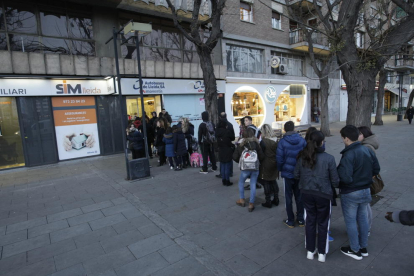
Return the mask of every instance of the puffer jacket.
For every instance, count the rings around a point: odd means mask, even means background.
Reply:
[[[323,148],[318,148],[316,155],[316,163],[312,169],[307,166],[303,166],[302,158],[299,158],[295,167],[294,173],[294,177],[299,180],[299,187],[302,193],[314,195],[333,200],[333,191],[332,187],[339,187],[339,177],[336,169],[336,165],[334,157],[332,155],[325,153]]]
[[[342,157],[337,168],[340,179],[340,183],[339,187],[341,193],[347,193],[369,188],[372,183],[372,177],[379,174],[380,170],[380,166],[374,152],[370,150],[366,147],[362,146],[360,142],[355,142],[345,148],[342,152],[341,150]]]
[[[377,139],[375,135],[371,135],[370,137],[364,138],[364,140],[360,143],[364,146],[369,148],[370,149],[375,153],[375,151],[379,148],[379,144]]]
[[[293,179],[294,177],[293,173],[296,165],[296,161],[298,154],[306,145],[306,141],[301,136],[301,135],[293,131],[291,131],[286,133],[284,137],[279,141],[277,148],[276,155],[277,165],[278,171],[281,171],[281,176],[284,178],[288,178]]]
[[[267,138],[263,138],[261,142],[260,141],[260,145],[265,156],[264,160],[260,163],[259,178],[264,180],[271,181],[275,180],[278,176],[276,157],[277,142]]]
[[[225,163],[230,162],[232,161],[233,151],[233,147],[232,140],[233,136],[232,131],[227,128],[217,128],[216,131],[216,136],[218,148],[219,156],[219,161]]]
[[[173,135],[172,133],[170,134],[164,134],[163,142],[165,143],[165,156],[168,157],[175,157],[174,148]]]
[[[144,150],[144,141],[143,136],[140,132],[136,130],[136,131],[131,132],[127,137],[127,139],[131,142],[129,143],[133,143],[132,146],[134,150]]]
[[[243,152],[245,147],[250,150],[256,150],[260,162],[264,161],[265,156],[261,148],[257,139],[258,138],[253,137],[253,138],[242,139],[240,143],[235,150],[233,154],[233,160],[238,163],[239,163],[241,155]]]
[[[182,131],[178,131],[174,133],[173,133],[174,151],[177,156],[183,156],[187,154],[188,152],[186,146],[185,139],[186,141],[185,136]]]

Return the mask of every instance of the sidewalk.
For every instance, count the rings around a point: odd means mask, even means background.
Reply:
[[[414,209],[413,162],[414,142],[414,126],[405,122],[396,122],[396,116],[385,116],[385,126],[371,128],[381,144],[377,153],[381,166],[381,171],[386,187],[380,195],[384,197],[373,206],[373,224],[369,241],[369,256],[360,261],[356,261],[342,254],[338,249],[348,242],[340,205],[332,209],[331,231],[335,241],[330,243],[330,250],[325,263],[307,260],[304,245],[304,228],[289,229],[281,222],[285,217],[283,189],[279,180],[281,205],[269,209],[260,207],[260,203],[264,201],[263,189],[257,190],[256,209],[251,213],[235,204],[238,197],[237,183],[239,171],[235,163],[234,168],[233,187],[224,187],[214,173],[203,175],[198,173],[199,169],[191,168],[179,172],[171,171],[168,166],[156,167],[156,160],[152,159],[151,179],[131,182],[124,180],[126,175],[123,155],[105,156],[65,162],[48,166],[0,171],[0,275],[14,276],[35,275],[99,275],[103,276],[144,275],[285,275],[414,275],[414,228],[388,222],[384,217],[386,211]],[[344,145],[338,133],[344,122],[331,124],[331,132],[334,136],[326,138],[327,152],[333,154],[338,162]]]

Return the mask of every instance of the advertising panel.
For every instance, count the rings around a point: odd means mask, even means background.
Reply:
[[[52,102],[56,136],[59,158],[60,160],[64,160],[95,155],[100,155],[100,151],[97,122],[95,98],[92,96],[87,96],[81,97],[78,96],[74,97],[52,97]]]

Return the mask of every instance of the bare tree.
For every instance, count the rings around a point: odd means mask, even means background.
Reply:
[[[377,96],[378,100],[374,125],[383,125],[382,115],[383,111],[384,100],[385,90],[385,86],[387,79],[387,73],[384,68],[382,68],[379,73],[379,79],[378,92]]]
[[[177,29],[181,31],[185,38],[192,42],[194,44],[200,59],[200,65],[203,72],[203,76],[205,88],[205,108],[210,114],[211,121],[216,122],[218,121],[217,87],[212,58],[211,54],[213,50],[222,36],[221,25],[221,16],[226,0],[210,0],[211,8],[211,14],[209,19],[205,21],[200,21],[200,11],[202,0],[194,0],[192,15],[190,22],[190,30],[186,29],[181,21],[182,20],[179,16],[175,7],[171,2],[171,0],[167,0],[168,5],[171,10],[174,24]],[[205,24],[210,24],[210,36],[205,40],[201,29],[207,25]]]

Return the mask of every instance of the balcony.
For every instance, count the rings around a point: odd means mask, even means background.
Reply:
[[[411,56],[401,55],[397,55],[395,58],[394,69],[398,71],[399,70],[401,70],[414,71],[414,61]]]
[[[302,7],[302,9],[307,10],[309,11],[314,9],[314,2],[311,0],[289,0],[288,4],[293,7]],[[320,8],[322,5],[318,0],[317,4]],[[282,4],[286,4],[287,3],[283,0],[281,1],[276,1],[278,2],[282,2]]]
[[[291,31],[289,34],[289,45],[290,43],[292,49],[305,52],[309,52],[309,45],[307,41],[306,36],[303,32],[302,30],[298,29],[299,30]],[[330,55],[329,44],[326,36],[320,33],[313,33],[312,35],[312,39],[314,51],[315,54],[324,55]]]

